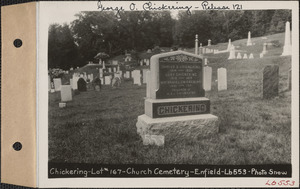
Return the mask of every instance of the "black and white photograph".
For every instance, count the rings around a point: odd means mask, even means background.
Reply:
[[[110,4],[106,2],[94,2],[95,10],[78,9],[71,11],[66,6],[66,16],[51,14],[52,20],[47,24],[46,43],[47,58],[44,60],[48,74],[48,92],[47,126],[47,153],[48,159],[47,178],[51,180],[76,178],[190,178],[265,178],[259,185],[266,187],[274,183],[292,187],[299,182],[293,179],[292,169],[299,169],[293,165],[293,139],[299,142],[299,138],[293,138],[293,127],[298,127],[293,120],[293,98],[298,98],[298,87],[293,84],[297,67],[293,61],[293,48],[298,47],[298,39],[293,37],[294,13],[291,8],[287,8],[249,9],[241,2],[228,3],[194,2],[126,2]]]

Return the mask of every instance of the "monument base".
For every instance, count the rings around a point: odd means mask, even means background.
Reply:
[[[198,140],[199,138],[209,136],[218,133],[219,130],[218,117],[211,114],[203,114],[199,115],[183,116],[163,118],[158,118],[154,119],[144,114],[139,116],[136,124],[137,129],[137,133],[142,137],[143,143],[145,145],[153,145],[162,146],[166,142],[173,140]]]

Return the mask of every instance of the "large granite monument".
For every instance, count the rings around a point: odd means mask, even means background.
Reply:
[[[138,117],[137,125],[137,131],[141,136],[145,145],[150,144],[162,145],[170,139],[174,138],[182,137],[188,140],[217,133],[219,129],[218,122],[218,118],[210,113],[210,100],[205,97],[205,91],[203,88],[203,60],[201,56],[181,51],[172,52],[155,55],[151,57],[150,66],[150,78],[147,83],[147,91],[150,91],[145,101],[145,114]]]

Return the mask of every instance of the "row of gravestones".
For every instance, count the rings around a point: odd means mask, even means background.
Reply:
[[[145,85],[146,81],[146,74],[147,70],[145,68],[144,70],[140,70],[126,71],[124,75],[125,78],[133,78],[133,83],[136,84],[141,85],[143,82]],[[51,86],[50,76],[48,76],[48,90],[52,92],[56,91],[60,91],[62,83],[61,78],[54,78],[53,81],[53,85],[55,86]],[[114,73],[113,77],[112,75],[101,77],[100,78],[101,84],[106,85],[111,85],[112,83],[113,78],[122,78],[122,72],[120,71],[121,72]],[[86,83],[86,81],[84,76],[82,73],[79,77],[78,74],[73,74],[72,80],[71,78],[70,81],[71,88],[75,90],[78,89],[78,82],[81,77]],[[91,79],[92,82],[93,80],[93,74],[89,74],[87,78]]]
[[[175,137],[183,137],[187,140],[197,140],[201,137],[216,134],[219,130],[218,118],[210,113],[210,100],[205,97],[205,91],[211,87],[211,78],[212,68],[207,66],[203,67],[202,58],[203,57],[181,51],[174,52],[155,55],[151,58],[150,71],[147,72],[147,78],[152,78],[147,83],[147,96],[145,100],[145,114],[138,116],[136,125],[137,129],[137,133],[141,136],[144,145],[156,145],[160,146],[164,145],[165,141]],[[279,77],[279,65],[271,65],[265,67],[263,71],[263,98],[268,99],[278,95]],[[218,90],[226,90],[227,87],[226,68],[218,68]],[[289,71],[289,89],[291,85],[291,71]]]
[[[227,90],[227,72],[226,68],[218,68],[217,71],[218,91]],[[203,69],[203,75],[204,73],[203,80],[203,87],[205,91],[211,91],[212,81],[212,68],[208,66],[205,66]]]

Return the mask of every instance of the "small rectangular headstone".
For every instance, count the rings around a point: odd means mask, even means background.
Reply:
[[[278,96],[279,88],[279,66],[277,65],[269,65],[265,67],[263,71],[263,98],[265,99],[269,99]]]
[[[212,68],[208,66],[205,66],[204,69],[204,80],[203,87],[205,91],[211,91],[211,87],[212,75]]]
[[[55,90],[56,91],[60,91],[61,89],[62,81],[61,83],[61,78],[55,78],[53,79]]]
[[[125,78],[130,78],[130,71],[126,71],[125,76]]]
[[[103,69],[101,67],[99,70],[99,74],[100,78],[103,78]]]
[[[78,89],[78,84],[77,83],[80,77],[79,77],[75,75],[73,75],[72,82],[72,87],[74,90]]]
[[[110,85],[111,83],[111,76],[105,76],[104,79],[105,80],[104,84],[106,85]]]
[[[72,88],[73,85],[73,79],[71,77],[70,82],[71,90],[73,87]]]
[[[227,90],[227,72],[226,68],[218,68],[217,74],[218,76],[218,91],[225,90]]]
[[[143,82],[144,84],[148,82],[146,81],[147,79],[146,80],[147,76],[147,72],[148,70],[147,69],[143,69]]]
[[[62,85],[61,88],[61,101],[63,102],[72,101],[72,92],[71,85]]]

